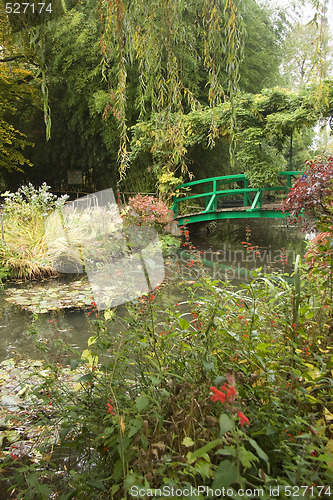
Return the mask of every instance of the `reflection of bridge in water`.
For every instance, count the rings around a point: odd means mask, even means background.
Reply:
[[[279,173],[280,181],[279,185],[256,188],[249,187],[249,181],[244,174],[238,174],[204,179],[177,186],[172,208],[179,225],[223,219],[264,218],[280,218],[287,217],[287,213],[281,211],[281,201],[288,193],[295,178],[303,172],[299,171],[284,171]],[[285,195],[277,200],[274,195],[275,192]],[[188,192],[193,188],[198,191],[196,194]]]

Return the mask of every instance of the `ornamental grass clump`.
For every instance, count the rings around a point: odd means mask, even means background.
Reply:
[[[56,274],[48,257],[48,249],[45,236],[45,221],[47,216],[53,211],[63,206],[67,198],[66,196],[58,197],[49,192],[49,187],[44,183],[37,189],[30,183],[26,186],[20,187],[16,193],[4,193],[5,200],[3,208],[4,233],[4,237],[0,245],[0,261],[2,266],[12,277],[19,278],[38,278]]]

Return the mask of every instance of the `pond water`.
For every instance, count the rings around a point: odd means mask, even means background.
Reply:
[[[297,254],[303,256],[306,248],[305,237],[296,227],[287,225],[283,219],[254,219],[241,221],[221,220],[207,227],[208,231],[191,234],[191,240],[195,247],[199,249],[202,260],[210,267],[211,273],[215,279],[228,280],[235,282],[251,280],[251,270],[261,267],[263,273],[292,273]]]
[[[263,272],[291,273],[297,254],[303,255],[305,250],[304,236],[293,227],[288,227],[282,219],[221,221],[210,225],[208,229],[204,226],[191,227],[190,238],[198,255],[213,278],[224,281],[229,280],[235,283],[251,280],[251,269],[262,267]],[[32,295],[36,286],[40,287],[44,284],[26,283],[28,284],[9,284],[0,293],[0,361],[18,354],[22,356],[38,359],[42,357],[41,352],[37,350],[31,336],[27,332],[33,327],[37,333],[34,338],[44,338],[43,342],[49,342],[60,336],[64,341],[81,350],[87,348],[87,342],[92,333],[92,327],[88,315],[88,305],[83,309],[64,308],[60,314],[55,311],[34,314],[17,305],[8,302],[8,294],[12,288],[20,289]],[[180,277],[182,273],[182,267],[188,271],[188,255],[185,247],[180,253],[171,256],[171,260],[178,260],[180,264]],[[45,287],[44,302],[51,301],[51,294],[47,285]],[[69,279],[62,281],[52,280],[57,287],[61,283],[67,286]],[[196,264],[191,265],[191,271],[195,280]]]

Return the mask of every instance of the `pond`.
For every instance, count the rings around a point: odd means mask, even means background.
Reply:
[[[29,331],[32,327],[38,332],[35,337],[46,343],[60,336],[66,342],[80,350],[86,349],[88,338],[93,334],[90,318],[95,316],[95,311],[88,315],[91,310],[91,296],[85,280],[80,275],[60,280],[54,279],[41,283],[31,283],[9,284],[0,292],[0,361],[18,354],[24,357],[40,359],[42,356],[35,346]],[[221,221],[205,226],[191,228],[190,238],[195,248],[194,251],[212,277],[221,281],[229,280],[235,284],[251,280],[251,269],[261,267],[263,272],[291,273],[297,254],[304,255],[305,247],[304,236],[297,231],[295,227],[288,227],[283,219],[256,220]],[[189,261],[192,280],[196,278],[197,264],[185,246],[183,250],[170,256],[169,261],[178,261],[180,265],[180,276],[189,276]],[[41,307],[42,313],[37,313],[33,306],[35,295],[42,298]],[[64,307],[59,314],[57,307],[60,290]],[[12,302],[19,296],[23,307]],[[69,307],[75,294],[75,307]],[[120,313],[125,309],[120,306]]]

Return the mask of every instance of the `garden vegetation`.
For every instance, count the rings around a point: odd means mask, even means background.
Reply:
[[[331,498],[333,482],[333,415],[332,400],[333,378],[332,317],[332,176],[326,176],[332,158],[321,158],[309,165],[309,170],[291,190],[287,205],[296,193],[306,201],[313,174],[321,176],[324,213],[316,213],[318,229],[325,230],[325,245],[319,237],[312,243],[307,263],[297,258],[290,285],[282,276],[268,276],[256,271],[251,282],[237,287],[210,279],[201,267],[174,270],[163,285],[127,305],[125,311],[111,310],[97,311],[94,301],[88,314],[91,319],[92,333],[86,350],[79,355],[62,341],[56,314],[53,321],[54,333],[53,342],[46,343],[33,326],[30,333],[46,354],[46,363],[35,362],[17,379],[16,394],[21,398],[23,410],[3,414],[1,477],[13,498],[40,499],[125,499],[140,494],[142,498],[160,498],[159,489],[199,490],[197,498],[214,498],[211,493],[204,494],[203,487],[226,491],[225,498],[240,498],[239,490],[248,491],[247,498],[272,498],[272,491],[278,491],[278,498],[288,498],[294,493],[306,498]],[[23,362],[18,359],[1,363],[3,378],[21,366]]]

